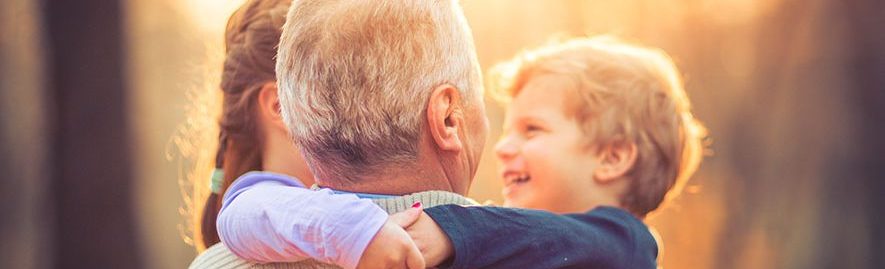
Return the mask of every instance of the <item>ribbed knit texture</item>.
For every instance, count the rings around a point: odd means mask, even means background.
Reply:
[[[188,268],[195,269],[211,269],[209,268],[228,269],[265,268],[288,269],[333,268],[341,268],[334,265],[321,263],[314,260],[292,263],[274,263],[262,264],[246,261],[233,254],[222,242],[209,248],[199,255],[191,264]],[[425,208],[435,206],[448,204],[471,205],[476,205],[476,202],[468,198],[454,193],[441,191],[427,191],[398,197],[385,199],[372,199],[377,205],[391,214],[403,211],[411,207],[415,202],[420,201]]]

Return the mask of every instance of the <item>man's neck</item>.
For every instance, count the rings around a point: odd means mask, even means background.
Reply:
[[[467,187],[457,186],[452,182],[465,182],[460,179],[461,173],[455,172],[462,164],[440,157],[439,151],[432,154],[425,153],[433,149],[424,149],[425,154],[419,154],[417,161],[409,165],[393,165],[383,168],[372,169],[364,174],[359,176],[358,180],[353,180],[349,182],[317,179],[318,185],[337,190],[358,193],[390,195],[403,195],[427,191],[443,191],[466,195]]]
[[[328,188],[331,190],[336,194],[353,194],[360,198],[367,199],[383,199],[394,198],[398,197],[397,195],[379,194],[370,193],[352,192],[345,191]]]
[[[353,193],[383,195],[403,195],[420,192],[429,191],[439,191],[454,192],[445,175],[441,173],[429,173],[420,169],[413,169],[410,175],[406,175],[392,171],[386,172],[381,176],[365,175],[354,182],[343,184],[335,184],[340,182],[329,181],[320,179],[316,181],[320,187],[332,189],[338,191]]]

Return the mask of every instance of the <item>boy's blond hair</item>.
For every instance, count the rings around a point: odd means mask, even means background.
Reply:
[[[621,198],[621,206],[639,217],[644,217],[680,192],[686,181],[696,170],[702,158],[702,141],[707,131],[691,114],[689,100],[685,92],[677,68],[669,56],[661,50],[631,45],[610,37],[595,37],[574,39],[564,42],[521,53],[512,60],[501,64],[492,69],[490,79],[492,91],[506,101],[515,96],[533,78],[543,75],[558,75],[573,82],[573,89],[567,89],[572,97],[567,99],[565,114],[574,118],[586,135],[587,145],[595,149],[620,143],[635,143],[637,150],[637,161],[627,175],[631,181],[628,189]]]

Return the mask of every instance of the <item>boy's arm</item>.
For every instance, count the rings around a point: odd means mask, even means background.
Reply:
[[[289,262],[312,258],[325,262],[337,264],[347,268],[355,268],[367,246],[388,219],[388,214],[369,200],[360,199],[353,195],[337,195],[328,190],[315,191],[306,189],[293,178],[277,174],[254,172],[240,177],[229,189],[225,195],[221,211],[218,216],[217,225],[220,238],[231,251],[244,259],[262,262]]]
[[[613,208],[601,208],[582,214],[558,215],[543,211],[495,207],[466,207],[448,205],[425,209],[425,211],[445,234],[441,240],[450,240],[455,255],[440,267],[447,268],[656,268],[657,245],[644,224],[627,213]],[[425,244],[416,239],[421,249],[433,249]],[[433,257],[425,257],[430,265]],[[415,228],[422,228],[421,219]]]

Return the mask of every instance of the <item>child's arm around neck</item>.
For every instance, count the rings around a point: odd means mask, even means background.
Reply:
[[[324,262],[336,264],[346,268],[355,268],[367,246],[387,220],[388,214],[367,199],[360,199],[353,195],[337,195],[328,190],[313,191],[305,188],[296,179],[278,174],[259,172],[251,172],[242,176],[232,184],[225,195],[221,210],[217,222],[219,236],[227,247],[238,256],[247,260],[259,262],[293,262],[311,258]]]
[[[641,221],[625,211],[614,207],[598,207],[585,213],[560,215],[544,211],[497,207],[468,207],[445,205],[424,210],[442,229],[454,247],[454,256],[442,268],[610,268],[655,269],[658,251],[657,244],[648,229]]]

